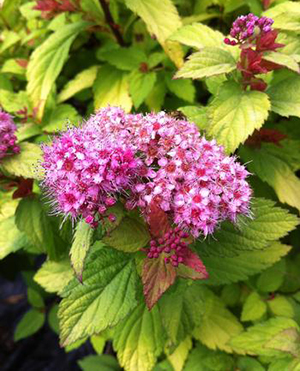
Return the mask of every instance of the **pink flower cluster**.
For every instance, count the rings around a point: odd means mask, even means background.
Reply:
[[[43,147],[44,151],[45,186],[49,189],[55,200],[59,210],[74,217],[81,215],[93,223],[122,193],[126,199],[126,207],[130,209],[139,207],[147,222],[151,208],[151,204],[155,203],[168,215],[171,222],[196,237],[212,233],[219,223],[225,219],[236,220],[238,214],[248,214],[251,191],[246,179],[249,172],[233,158],[225,155],[222,147],[218,146],[215,141],[208,141],[200,135],[197,128],[194,124],[168,116],[165,112],[153,113],[144,116],[140,114],[125,114],[120,108],[109,107],[99,111],[88,120],[82,128],[71,129],[55,140],[52,145]]]
[[[232,27],[230,31],[230,35],[236,40],[230,40],[229,38],[225,38],[224,42],[229,45],[233,45],[240,44],[246,41],[251,43],[251,39],[256,37],[256,36],[270,32],[272,30],[271,28],[274,21],[272,19],[265,17],[260,18],[251,13],[247,15],[238,17],[233,23]]]
[[[0,159],[1,159],[10,154],[20,153],[19,152],[20,150],[18,145],[16,145],[17,137],[16,139],[15,132],[17,129],[16,125],[14,123],[12,118],[9,114],[5,112],[0,109]]]
[[[138,158],[133,150],[116,141],[112,143],[108,137],[99,138],[98,133],[85,128],[72,128],[65,132],[59,137],[55,138],[51,145],[43,145],[44,159],[42,166],[45,174],[43,184],[54,202],[55,210],[75,219],[80,216],[84,217],[86,222],[96,227],[99,219],[105,216],[107,209],[116,203],[116,196],[133,187],[143,167],[142,161]]]

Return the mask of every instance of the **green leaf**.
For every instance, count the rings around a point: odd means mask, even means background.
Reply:
[[[57,314],[58,310],[58,304],[54,304],[51,308],[48,314],[48,322],[51,329],[58,335],[59,333],[59,323]]]
[[[243,306],[241,317],[241,321],[255,321],[259,319],[265,314],[267,310],[267,306],[260,296],[260,295],[255,292],[252,292],[247,298]]]
[[[224,73],[228,73],[236,69],[236,61],[229,52],[220,48],[216,47],[206,47],[198,52],[192,54],[184,64],[182,68],[176,73],[175,78],[186,78],[199,79],[212,76],[219,75]]]
[[[212,351],[208,349],[201,344],[197,343],[196,347],[193,349],[188,358],[185,366],[183,371],[225,371],[234,370],[234,363],[233,359],[229,355],[219,351]]]
[[[138,278],[133,261],[130,255],[111,249],[103,248],[89,255],[87,260],[85,269],[83,273],[83,285],[77,279],[73,279],[69,284],[62,292],[63,299],[60,304],[59,313],[61,333],[61,343],[65,346],[85,337],[104,330],[108,327],[116,325],[121,320],[137,305],[136,296],[136,287]]]
[[[298,73],[300,72],[300,69],[298,64],[296,60],[291,56],[277,52],[272,51],[274,52],[269,52],[265,54],[264,53],[263,59],[269,61],[283,66],[288,68],[289,69]]]
[[[92,337],[91,335],[90,341],[93,347],[93,348],[97,354],[102,354],[104,350],[106,342],[106,338],[104,336],[98,335],[93,335]]]
[[[59,94],[57,98],[58,102],[59,103],[63,102],[74,96],[76,94],[84,89],[92,87],[97,75],[97,72],[99,67],[97,66],[93,66],[89,68],[84,70],[79,73],[63,87],[62,91]]]
[[[17,176],[21,176],[25,178],[29,178],[38,179],[40,178],[38,174],[37,167],[38,169],[38,163],[41,159],[42,152],[39,146],[33,143],[22,142],[24,143],[20,143],[20,153],[17,155],[7,157],[3,159],[0,166],[9,173]]]
[[[83,220],[77,224],[76,231],[74,236],[74,240],[71,247],[70,252],[71,263],[76,275],[78,279],[82,282],[82,276],[85,258],[91,246],[93,234],[93,230],[89,224],[88,224]]]
[[[258,290],[262,292],[270,293],[275,291],[279,289],[279,288],[282,284],[283,283],[286,272],[286,265],[285,260],[282,259],[282,260],[276,263],[272,266],[264,271],[259,277],[256,284]]]
[[[33,105],[39,108],[39,117],[42,117],[46,101],[56,79],[60,73],[67,59],[71,45],[79,33],[85,29],[86,29],[89,24],[88,22],[80,21],[76,23],[65,25],[54,33],[32,53],[27,70],[27,81],[28,79],[27,91],[31,98]]]
[[[138,14],[142,18],[146,25],[150,34],[155,36],[166,52],[178,67],[180,67],[182,63],[183,55],[180,45],[173,41],[168,41],[168,38],[178,29],[182,26],[181,20],[176,8],[171,0],[125,0],[125,4],[134,12]]]
[[[165,74],[166,84],[169,90],[178,97],[188,102],[193,103],[195,99],[196,90],[191,80],[176,80],[172,79],[172,74]]]
[[[34,123],[26,123],[19,127],[16,133],[17,138],[18,142],[20,142],[28,139],[38,135],[42,135],[42,131],[40,125],[38,125]]]
[[[50,116],[47,120],[45,125],[43,126],[43,130],[47,132],[52,132],[61,131],[66,129],[68,124],[76,125],[80,121],[80,117],[78,113],[74,107],[68,104],[63,104],[58,106],[52,111]]]
[[[29,287],[27,290],[27,298],[29,303],[35,308],[44,308],[45,304],[43,298],[38,291],[34,290],[33,288]]]
[[[290,250],[289,246],[281,244],[278,242],[274,242],[264,249],[257,251],[249,251],[241,252],[235,256],[231,256],[217,255],[217,252],[212,252],[212,256],[200,256],[209,273],[209,278],[206,283],[217,285],[234,282],[236,282],[247,279],[248,277],[260,272],[274,264],[275,262],[279,261],[281,257],[286,255]]]
[[[149,109],[149,110],[158,112],[159,111],[160,111],[164,102],[166,93],[166,87],[164,79],[162,75],[163,74],[158,74],[157,82],[145,101]]]
[[[270,143],[262,143],[261,148],[255,149],[248,147],[243,147],[240,152],[240,154],[244,161],[252,161],[248,165],[249,170],[253,172],[262,180],[269,184],[275,191],[280,202],[285,203],[300,210],[300,201],[299,197],[300,187],[300,180],[295,174],[292,166],[293,160],[292,156],[281,147],[275,145]]]
[[[127,74],[111,66],[106,65],[100,68],[93,86],[94,96],[94,104],[96,110],[100,108],[105,107],[108,105],[116,106],[120,106],[127,112],[131,111],[132,105],[132,101],[129,95],[129,91],[128,76]]]
[[[83,371],[116,371],[120,370],[120,368],[116,359],[116,358],[110,355],[90,355],[78,361],[78,363],[80,367]]]
[[[58,293],[69,283],[73,276],[73,271],[70,265],[69,259],[65,259],[60,261],[54,262],[56,261],[46,261],[42,266],[37,272],[34,277],[34,280],[48,292],[53,293]]]
[[[143,73],[138,70],[133,72],[130,76],[129,81],[129,91],[133,101],[135,108],[137,108],[142,104],[154,87],[156,80],[156,74],[155,72]]]
[[[104,21],[104,16],[102,8],[98,0],[81,0],[80,2],[80,6],[83,11],[88,13],[89,17],[91,17],[101,23],[102,22]]]
[[[255,129],[259,129],[267,118],[270,107],[270,103],[268,97],[265,93],[257,91],[243,91],[239,85],[233,82],[227,82],[222,84],[216,96],[211,103],[208,110],[209,124],[207,130],[210,137],[216,138],[219,144],[223,144],[227,152],[232,152],[252,134]]]
[[[232,349],[228,342],[230,338],[239,334],[243,328],[236,318],[230,311],[226,309],[224,303],[211,291],[207,287],[202,287],[202,296],[204,299],[204,313],[201,317],[201,323],[193,332],[194,337],[208,347],[214,350],[219,349],[231,353]]]
[[[103,242],[107,245],[113,247],[118,250],[126,252],[134,252],[139,250],[143,247],[150,241],[150,237],[149,233],[144,224],[137,219],[132,218],[127,216],[128,217],[123,218],[119,226],[109,233],[103,238]]]
[[[121,366],[130,371],[136,370],[151,371],[155,365],[157,357],[159,356],[163,349],[164,339],[161,320],[157,307],[156,307],[149,311],[143,302],[124,320],[116,327],[113,342],[113,346],[117,353],[117,356]]]
[[[240,371],[265,371],[265,369],[255,358],[251,357],[243,356],[244,357],[239,357],[237,361],[237,366]]]
[[[272,313],[276,316],[280,316],[285,317],[292,318],[296,315],[295,314],[293,307],[289,300],[285,297],[280,295],[268,301],[268,305]]]
[[[24,232],[29,240],[42,252],[48,252],[50,259],[57,259],[57,253],[54,239],[54,235],[51,224],[49,218],[43,209],[41,202],[35,198],[23,198],[19,204],[16,211],[16,224],[20,231]]]
[[[300,117],[300,77],[296,75],[279,81],[279,82],[271,86],[267,91],[270,98],[272,111],[273,111],[285,117],[294,116]]]
[[[8,218],[0,221],[0,259],[4,258],[11,253],[15,252],[23,247],[29,243],[24,233],[18,230],[15,224],[15,218],[12,216]]]
[[[273,318],[265,322],[250,327],[244,332],[231,339],[229,344],[233,347],[236,352],[244,352],[248,354],[255,355],[267,356],[271,357],[282,356],[284,352],[290,351],[284,348],[287,347],[293,348],[294,339],[294,335],[299,336],[298,332],[299,330],[297,323],[291,319],[278,317],[279,318]],[[279,347],[274,344],[278,342],[282,345]]]
[[[201,49],[205,47],[214,47],[217,45],[223,45],[224,35],[220,32],[212,29],[212,28],[200,23],[192,23],[194,24],[184,26],[177,30],[170,36],[170,40],[177,41],[183,44],[197,49]]]
[[[165,329],[171,342],[175,345],[180,343],[182,341],[193,331],[197,324],[201,324],[201,316],[204,312],[204,300],[201,294],[201,286],[196,282],[192,282],[192,285],[187,285],[186,281],[182,282],[180,281],[175,290],[170,290],[164,295],[162,297],[159,302],[159,307],[162,320]]]
[[[18,324],[15,331],[14,336],[14,341],[18,341],[22,339],[26,338],[32,335],[38,331],[43,325],[45,321],[45,314],[41,312],[36,309],[30,309],[22,318],[20,322]]]
[[[281,30],[293,31],[300,32],[300,11],[299,4],[289,1],[288,1],[271,8],[263,14],[267,16],[267,17],[271,17],[274,21],[274,28]]]
[[[128,48],[120,48],[112,50],[102,52],[101,59],[107,62],[113,66],[121,70],[127,71],[131,71],[139,68],[142,62],[147,62],[147,57],[144,51],[137,47],[133,46]]]
[[[180,111],[186,116],[189,121],[193,122],[197,125],[200,130],[205,130],[205,129],[207,125],[207,108],[205,107],[191,106],[184,106],[177,109]],[[184,81],[189,81],[187,80],[181,80]]]

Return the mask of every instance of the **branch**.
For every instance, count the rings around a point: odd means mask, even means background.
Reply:
[[[115,37],[120,46],[126,46],[126,44],[119,30],[119,26],[115,23],[113,19],[108,5],[106,1],[107,0],[100,0],[100,3],[102,7],[105,17],[105,18]]]

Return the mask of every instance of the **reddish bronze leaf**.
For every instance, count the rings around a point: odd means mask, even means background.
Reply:
[[[153,259],[145,258],[143,263],[142,276],[142,280],[144,287],[144,293],[148,309],[150,310],[166,290],[174,283],[176,276],[176,268],[170,264],[166,264],[164,260],[165,254],[161,254],[158,258]]]
[[[195,280],[203,279],[207,279],[209,275],[203,263],[197,254],[193,252],[189,249],[187,249],[187,250],[184,257],[184,261],[181,263],[177,269],[177,275],[183,278],[189,278]]]
[[[154,202],[152,202],[150,206],[149,223],[150,232],[152,236],[158,238],[163,236],[171,227],[168,218],[167,214]]]

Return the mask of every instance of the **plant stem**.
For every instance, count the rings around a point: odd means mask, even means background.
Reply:
[[[120,46],[126,46],[126,44],[119,30],[119,28],[117,24],[114,21],[112,16],[107,2],[105,1],[107,0],[99,0],[103,10],[105,17],[105,18],[115,37]]]

